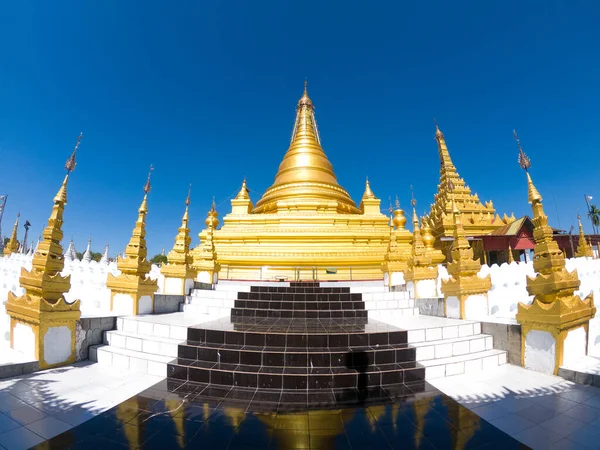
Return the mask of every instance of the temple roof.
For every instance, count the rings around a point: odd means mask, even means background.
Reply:
[[[339,213],[348,213],[361,214],[359,210],[344,188],[339,185],[332,166],[321,146],[320,138],[314,112],[314,106],[308,95],[305,82],[304,92],[297,105],[295,121],[290,145],[280,165],[273,184],[258,202],[252,213],[275,213],[282,209],[321,209],[325,205],[332,207]]]
[[[458,172],[450,156],[443,133],[436,124],[435,138],[437,142],[440,161],[440,180],[428,218],[435,236],[452,236],[454,227],[452,218],[453,200],[459,212],[465,216],[464,227],[468,235],[477,235],[486,234],[499,227],[514,220],[514,216],[508,217],[506,215],[502,218],[495,214],[495,210],[491,201],[482,204],[477,194],[472,194],[470,189]]]

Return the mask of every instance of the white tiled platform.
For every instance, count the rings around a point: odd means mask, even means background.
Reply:
[[[534,449],[546,450],[573,449],[600,449],[600,388],[580,385],[554,376],[542,374],[507,364],[490,371],[433,380],[431,384],[470,409],[489,422]]]
[[[157,377],[114,368],[109,368],[88,362],[82,362],[73,365],[12,378],[0,381],[0,449],[17,450],[30,448],[67,430],[122,402],[132,396],[159,382],[164,377]]]
[[[559,368],[559,376],[560,376],[568,380],[587,385],[592,385],[600,388],[600,357],[589,356],[585,356],[566,364]]]

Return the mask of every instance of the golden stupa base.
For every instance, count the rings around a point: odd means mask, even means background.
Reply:
[[[192,288],[196,277],[196,272],[183,265],[170,264],[162,265],[161,272],[164,277],[162,287],[163,294],[172,295],[188,295]]]
[[[415,299],[426,298],[438,298],[437,288],[438,268],[437,266],[421,266],[409,268],[405,275],[406,285],[407,283],[407,289]]]
[[[154,312],[154,296],[158,287],[157,281],[135,275],[130,275],[123,273],[115,277],[109,273],[106,285],[111,290],[110,307],[111,312],[127,315],[150,314]]]
[[[55,301],[49,301],[41,297],[31,296],[27,294],[18,297],[9,291],[5,310],[10,317],[10,342],[11,348],[39,361],[40,369],[46,369],[75,362],[76,342],[76,325],[81,315],[79,300],[69,304],[62,297]]]
[[[405,284],[405,275],[408,269],[408,265],[406,261],[387,261],[382,264],[381,272],[382,271],[384,275],[384,284],[390,287]]]
[[[522,365],[526,368],[552,374],[557,375],[559,367],[565,363],[578,358],[587,354],[589,322],[594,316],[596,311],[593,300],[593,295],[591,294],[583,300],[575,295],[557,297],[551,303],[543,303],[536,298],[530,306],[519,303],[516,319],[522,326]]]
[[[444,295],[444,315],[449,318],[470,319],[476,319],[489,315],[488,300],[488,293],[491,288],[491,278],[488,274],[484,279],[476,275],[452,277],[446,281],[442,280],[442,292]]]
[[[219,279],[234,280],[267,281],[349,281],[372,280],[383,280],[384,276],[380,264],[372,267],[341,266],[337,265],[325,266],[305,266],[299,265],[291,267],[265,264],[260,266],[256,265],[241,266],[235,265],[222,265],[219,275]],[[197,280],[202,281],[199,276]]]

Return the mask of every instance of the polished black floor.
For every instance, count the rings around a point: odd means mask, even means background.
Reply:
[[[505,450],[528,448],[423,381],[383,388],[312,390],[298,391],[250,389],[170,380],[165,380],[92,419],[36,447],[40,449],[179,449],[183,448],[247,450],[254,449],[499,449]]]

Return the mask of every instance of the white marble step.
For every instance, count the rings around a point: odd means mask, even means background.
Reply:
[[[507,352],[493,349],[479,352],[462,355],[436,359],[425,361],[416,361],[425,367],[425,379],[428,380],[462,374],[476,372],[484,370],[490,370],[507,363]]]
[[[368,302],[373,301],[377,301],[410,300],[409,292],[395,291],[397,292],[370,292],[362,293],[362,297],[363,301]],[[414,299],[412,299],[412,300],[414,304]]]
[[[235,304],[235,299],[215,298],[202,298],[191,296],[186,298],[185,304],[191,304],[201,306],[205,306],[224,307],[233,308]]]
[[[226,300],[224,299],[235,300],[238,296],[238,291],[221,291],[203,290],[193,290],[189,297],[203,301],[206,299],[219,299]],[[240,292],[246,292],[244,291],[239,291]]]
[[[207,315],[218,317],[222,317],[230,315],[231,311],[231,307],[217,306],[210,306],[202,304],[191,303],[189,304],[184,304],[180,305],[180,310],[190,317],[198,316]]]
[[[410,316],[410,317],[419,316],[419,308],[401,308],[399,309],[368,309],[368,317],[371,318],[380,320],[382,318],[392,319]]]
[[[125,349],[106,345],[98,345],[89,347],[89,356],[90,360],[95,361],[102,365],[131,370],[140,373],[165,377],[167,373],[167,363],[171,362],[174,358],[170,356],[166,356]]]
[[[382,316],[376,319],[408,331],[408,343],[413,344],[421,342],[441,340],[442,339],[451,339],[481,334],[481,323],[477,322],[457,319],[452,319],[420,315],[412,317],[405,317],[397,318]]]
[[[157,315],[128,316],[117,318],[117,330],[149,336],[153,336],[165,338],[177,339],[182,341],[187,339],[187,327],[199,324],[213,319],[215,317],[210,317],[206,315],[190,317],[181,312]]]
[[[411,346],[416,348],[416,360],[420,362],[431,360],[477,353],[489,350],[493,350],[493,336],[482,334],[474,335],[456,338],[431,341],[427,341],[411,344]]]
[[[373,300],[364,302],[365,306],[365,309],[369,310],[386,309],[411,308],[415,307],[415,300],[405,299],[403,300],[381,300],[375,301]]]
[[[147,353],[175,358],[178,356],[178,344],[184,341],[180,339],[164,338],[153,336],[143,335],[136,333],[131,333],[118,330],[114,330],[105,332],[104,339],[104,343],[113,347],[120,348]]]

